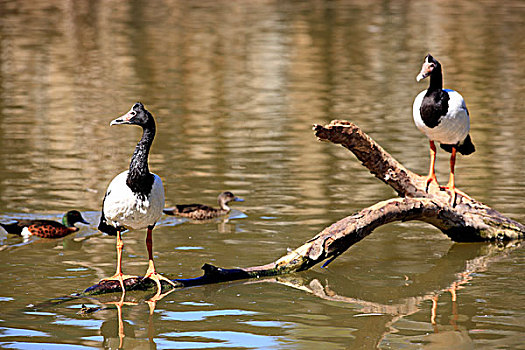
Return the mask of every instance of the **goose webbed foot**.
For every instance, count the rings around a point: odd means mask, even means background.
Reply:
[[[451,198],[451,199],[449,203],[454,208],[457,204],[458,196],[465,198],[467,200],[471,201],[475,201],[475,200],[464,192],[455,187],[451,187],[447,185],[448,186],[440,186],[440,190],[445,191],[448,193]]]
[[[432,182],[437,183],[435,184],[439,186],[439,184],[438,182],[435,174],[430,174],[426,177],[425,184],[426,182],[425,189],[426,193],[428,193],[429,187]]]
[[[139,276],[129,275],[124,274],[122,272],[118,273],[115,273],[113,276],[101,279],[98,283],[102,283],[108,281],[119,281],[121,287],[123,292],[125,292],[125,286],[124,281],[128,279],[133,278],[137,279],[138,277]]]
[[[440,190],[445,191],[448,193],[451,199],[450,199],[449,203],[453,208],[456,206],[457,194],[458,194],[455,188],[450,188],[446,186],[442,187],[440,187]]]
[[[149,278],[155,282],[157,286],[157,292],[160,296],[161,291],[162,293],[162,288],[161,281],[164,281],[170,284],[174,287],[177,287],[177,284],[172,281],[168,278],[161,275],[155,270],[148,270],[145,275],[143,279]]]

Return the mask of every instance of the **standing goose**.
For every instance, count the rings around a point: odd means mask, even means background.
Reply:
[[[417,81],[430,77],[429,88],[417,95],[413,105],[413,117],[417,128],[430,139],[430,169],[426,181],[426,190],[432,181],[437,182],[435,171],[436,148],[434,142],[439,142],[442,149],[451,153],[450,162],[450,175],[448,184],[443,189],[453,190],[453,206],[458,193],[463,196],[467,196],[455,188],[454,173],[456,151],[466,156],[476,151],[469,134],[470,126],[469,114],[464,99],[458,92],[448,89],[443,89],[443,78],[441,64],[429,54],[425,58],[421,71],[417,77]]]
[[[8,233],[22,236],[26,239],[32,236],[37,236],[43,238],[61,238],[79,230],[79,228],[73,225],[78,222],[85,224],[89,224],[82,216],[80,212],[76,210],[72,210],[63,215],[62,223],[51,220],[39,219],[36,220],[20,219],[13,223],[7,224],[0,224]]]
[[[121,232],[126,229],[147,229],[146,243],[148,252],[149,265],[144,278],[149,278],[155,281],[158,289],[157,294],[161,291],[161,280],[174,284],[168,279],[158,274],[154,266],[152,246],[152,231],[157,221],[161,217],[164,204],[164,191],[162,180],[156,174],[150,173],[148,165],[148,154],[155,135],[156,128],[153,116],[138,102],[132,106],[128,113],[112,121],[110,125],[137,125],[143,128],[142,136],[136,147],[130,163],[129,170],[122,172],[113,179],[109,185],[103,201],[100,223],[98,227],[100,231],[117,236],[117,267],[114,275],[104,280],[118,280],[124,293],[124,279],[134,276],[123,275],[121,265],[123,243],[121,236]]]
[[[235,196],[232,192],[226,191],[220,194],[217,198],[220,208],[215,208],[201,204],[185,204],[177,205],[173,208],[167,208],[163,210],[166,215],[174,215],[182,217],[186,217],[195,220],[203,220],[216,218],[227,214],[232,209],[227,204],[232,201],[241,202],[245,200]]]

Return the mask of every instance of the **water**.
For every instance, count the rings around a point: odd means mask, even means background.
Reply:
[[[166,204],[198,202],[213,205],[220,191],[229,190],[247,201],[234,204],[236,215],[228,221],[194,224],[165,216],[154,230],[154,251],[159,271],[176,279],[199,276],[205,262],[223,267],[252,266],[272,262],[337,220],[395,194],[360,165],[347,150],[315,140],[310,125],[341,118],[354,121],[411,170],[425,174],[428,166],[428,142],[413,125],[411,114],[412,99],[429,84],[414,82],[426,52],[431,52],[444,65],[445,85],[464,94],[472,119],[472,137],[478,152],[457,160],[457,186],[514,219],[525,223],[523,166],[525,162],[524,74],[523,65],[525,8],[521,1],[448,2],[406,1],[384,2],[320,1],[316,2],[150,1],[113,2],[103,1],[46,1],[0,1],[0,222],[22,217],[59,219],[69,209],[80,209],[91,224],[61,241],[24,240],[0,232],[0,347],[19,349],[150,348],[364,349],[477,348],[523,349],[525,316],[523,292],[524,253],[519,245],[455,244],[437,230],[423,223],[399,223],[382,227],[329,265],[281,278],[210,285],[177,291],[160,300],[151,316],[145,293],[134,293],[135,305],[125,305],[121,315],[104,299],[84,299],[38,308],[27,307],[82,290],[115,272],[115,240],[96,231],[101,201],[110,179],[128,166],[140,129],[108,124],[140,99],[156,117],[158,130],[150,158],[150,168],[162,177],[167,190]],[[131,231],[124,235],[124,273],[141,275],[146,269],[145,232]],[[448,155],[438,151],[438,180],[447,182]],[[86,316],[76,315],[83,304],[105,308]]]

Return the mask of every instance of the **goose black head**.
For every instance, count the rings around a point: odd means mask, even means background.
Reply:
[[[144,127],[148,125],[153,122],[153,118],[149,111],[147,111],[142,103],[136,102],[127,113],[118,118],[111,121],[110,125],[126,125],[124,124],[132,125],[136,125]]]
[[[77,223],[89,224],[82,216],[80,212],[76,210],[70,210],[72,211],[68,211],[64,216],[62,221],[64,225],[70,227]]]
[[[425,57],[425,58],[421,71],[417,77],[415,78],[418,82],[423,79],[424,79],[430,75],[431,75],[434,70],[441,69],[441,66],[439,62],[429,54]]]

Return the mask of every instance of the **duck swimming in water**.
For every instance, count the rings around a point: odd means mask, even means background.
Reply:
[[[203,220],[216,218],[228,214],[231,209],[227,204],[232,201],[239,202],[243,202],[244,200],[236,196],[232,192],[226,191],[220,194],[217,198],[220,208],[215,208],[201,204],[188,204],[176,205],[172,208],[167,208],[162,211],[168,215],[172,215],[189,218],[195,220]]]
[[[43,238],[61,238],[79,230],[79,228],[74,226],[75,223],[89,224],[82,216],[80,212],[76,210],[71,210],[64,214],[62,219],[62,223],[57,222],[52,220],[40,219],[33,220],[29,219],[20,219],[13,223],[7,224],[0,224],[8,233],[18,235],[23,237],[26,239],[32,236],[37,236]]]

